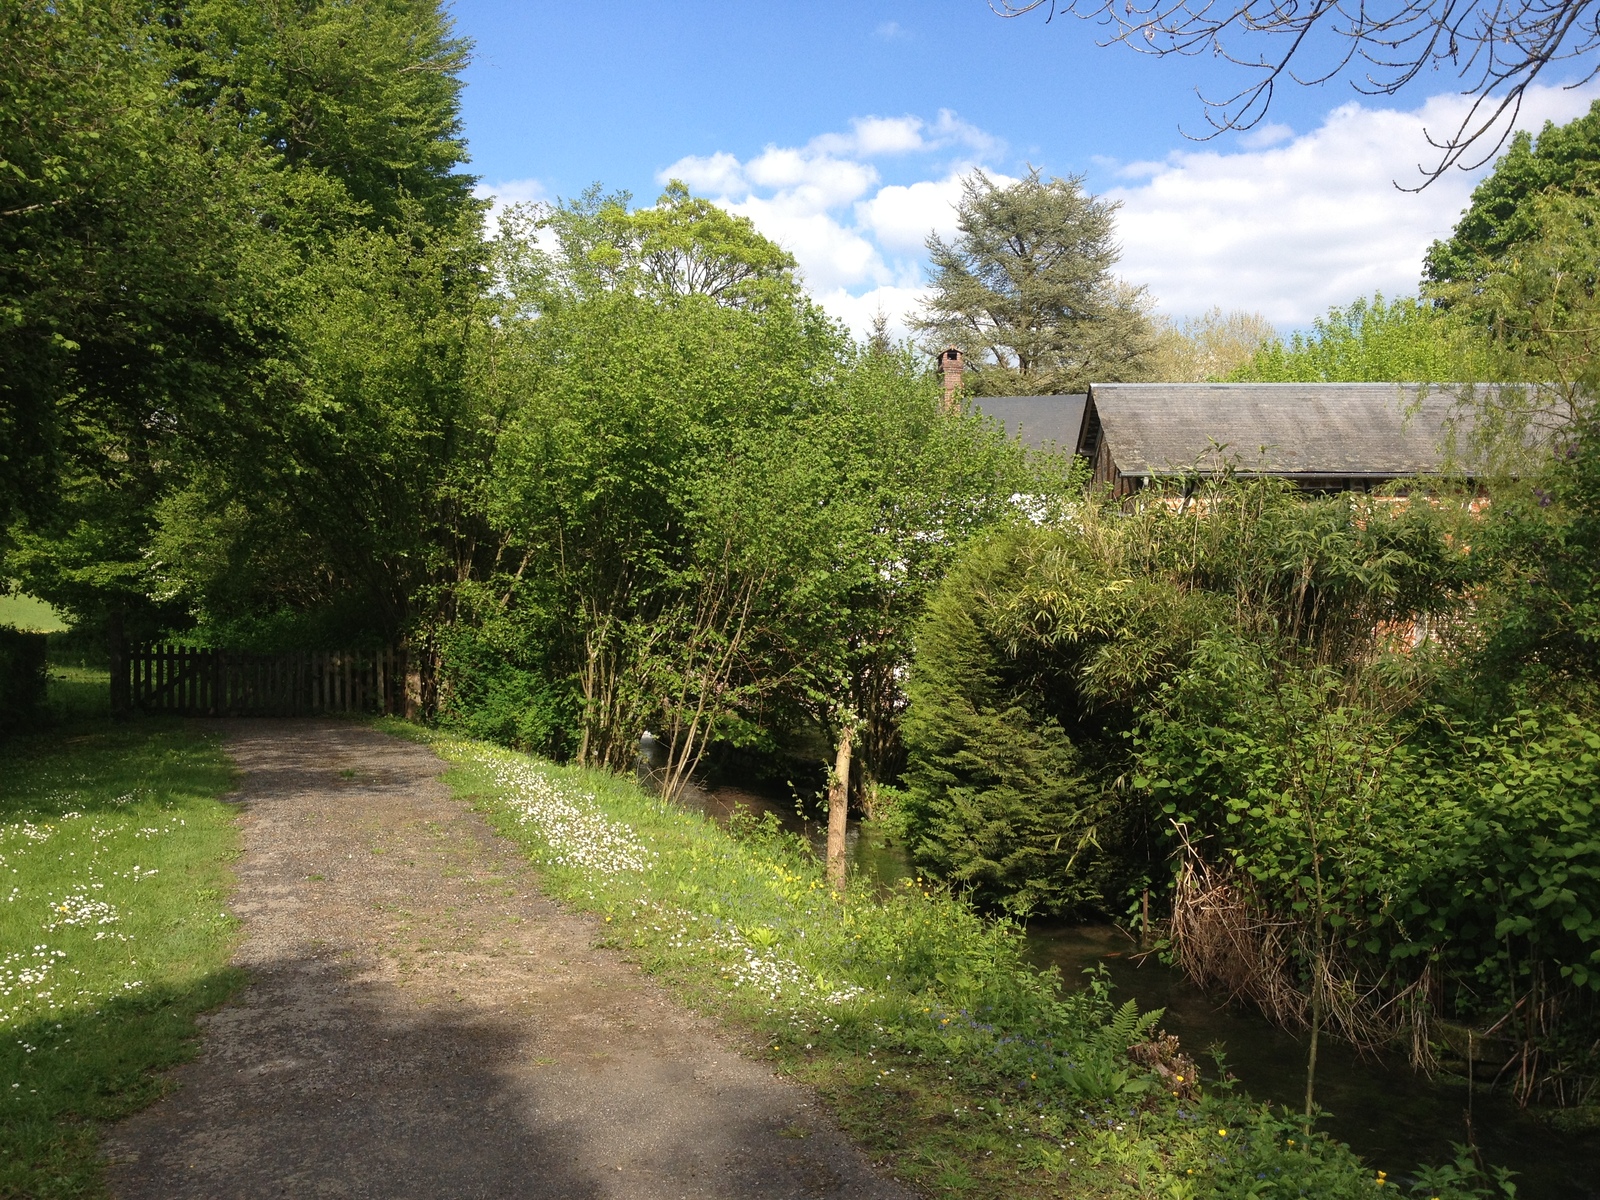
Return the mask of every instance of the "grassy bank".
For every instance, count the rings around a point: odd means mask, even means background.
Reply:
[[[197,1013],[222,1001],[238,983],[227,963],[235,922],[222,910],[237,839],[230,809],[219,801],[234,776],[215,739],[170,722],[91,721],[0,745],[0,1196],[56,1197],[94,1195],[100,1190],[96,1123],[123,1116],[155,1098],[163,1088],[158,1072],[192,1053]]]
[[[911,883],[890,896],[832,896],[808,847],[772,826],[747,825],[730,831],[643,793],[627,780],[558,766],[478,743],[436,737],[395,724],[389,728],[427,739],[453,765],[450,782],[541,867],[547,890],[572,905],[602,915],[610,939],[698,1007],[747,1030],[751,1049],[820,1091],[856,1140],[903,1179],[928,1194],[965,1196],[1364,1197],[1400,1189],[1380,1171],[1319,1134],[1307,1138],[1298,1118],[1268,1113],[1216,1081],[1199,1086],[1193,1061],[1157,1036],[1156,1018],[1116,1004],[1101,980],[1073,987],[1024,963],[1018,930],[982,920],[961,902]],[[1406,1180],[1419,1194],[1443,1200],[1499,1192],[1465,1163]]]

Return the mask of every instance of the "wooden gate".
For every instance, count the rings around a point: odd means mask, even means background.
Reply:
[[[112,702],[114,711],[133,710],[195,716],[299,716],[346,713],[403,714],[408,711],[408,674],[404,650],[311,652],[270,655],[156,644],[130,647],[112,667]]]

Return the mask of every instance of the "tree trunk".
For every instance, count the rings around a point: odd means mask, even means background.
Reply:
[[[854,728],[846,723],[841,733],[837,751],[835,768],[829,789],[829,817],[826,862],[826,872],[829,883],[837,891],[844,891],[846,879],[846,858],[845,854],[850,774]]]
[[[1325,968],[1325,957],[1320,948],[1314,960],[1311,988],[1311,1013],[1304,1110],[1306,1137],[1311,1137],[1315,1090],[1315,1080],[1321,1027],[1324,1019],[1323,1000],[1323,987]]]

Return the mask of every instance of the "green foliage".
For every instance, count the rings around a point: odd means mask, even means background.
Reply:
[[[359,598],[378,636],[391,636],[409,617],[409,596],[437,543],[437,525],[415,494],[434,491],[438,472],[415,470],[449,450],[438,428],[450,395],[459,396],[468,333],[460,297],[474,291],[478,211],[461,164],[457,102],[465,49],[434,2],[405,0],[279,5],[197,0],[154,19],[139,5],[93,0],[83,4],[17,8],[0,77],[17,102],[16,160],[4,183],[3,295],[14,310],[2,336],[9,414],[49,414],[15,431],[17,448],[38,447],[26,505],[0,494],[15,573],[43,596],[91,623],[122,612],[133,634]],[[209,550],[202,565],[183,553],[191,539]],[[154,555],[163,523],[178,526]]]
[[[100,1193],[100,1124],[122,1118],[158,1097],[166,1087],[158,1072],[194,1054],[197,1014],[222,1002],[241,980],[227,965],[236,925],[221,909],[228,884],[226,861],[238,846],[233,810],[218,799],[232,785],[232,772],[215,741],[172,726],[80,725],[69,742],[58,735],[8,742],[0,775],[0,833],[11,900],[0,909],[0,1076],[7,1080],[0,1123],[0,1194],[57,1198]]]
[[[1059,526],[1019,527],[974,548],[948,577],[920,634],[907,721],[915,853],[924,868],[940,878],[983,885],[985,899],[1015,906],[1057,908],[1110,902],[1113,880],[1129,881],[1150,870],[1147,817],[1117,785],[1129,768],[1127,736],[1162,686],[1189,669],[1213,684],[1219,703],[1250,682],[1243,666],[1216,658],[1221,636],[1249,639],[1269,660],[1337,662],[1378,652],[1385,629],[1424,613],[1452,612],[1472,573],[1451,538],[1453,510],[1343,496],[1305,502],[1274,481],[1237,485],[1224,481],[1204,485],[1186,501],[1152,492],[1129,514],[1087,502]]]
[[[1177,848],[1190,855],[1205,841],[1209,858],[1225,867],[1253,911],[1294,921],[1294,932],[1278,943],[1279,968],[1332,993],[1332,1025],[1357,1043],[1381,1042],[1392,1033],[1380,1016],[1385,1005],[1409,1010],[1409,1020],[1464,1019],[1489,1023],[1521,1007],[1538,1008],[1570,981],[1568,1028],[1550,1020],[1528,1030],[1557,1070],[1579,1079],[1596,1067],[1586,1046],[1584,992],[1600,992],[1600,854],[1595,817],[1600,808],[1600,740],[1593,721],[1570,713],[1526,711],[1479,731],[1434,708],[1401,718],[1350,693],[1347,683],[1329,668],[1286,672],[1260,660],[1219,695],[1214,652],[1168,686],[1140,732],[1137,785],[1159,802]],[[1266,979],[1236,984],[1240,993],[1267,1004],[1271,985]]]
[[[1549,465],[1535,480],[1502,489],[1479,536],[1491,586],[1485,590],[1481,610],[1481,639],[1475,647],[1472,675],[1484,699],[1493,699],[1497,711],[1504,711],[1525,688],[1534,696],[1561,697],[1587,708],[1600,688],[1600,436],[1591,417],[1568,429]]]
[[[507,616],[493,610],[471,614],[439,631],[440,677],[444,682],[437,715],[439,726],[460,734],[555,758],[568,758],[575,749],[581,724],[578,700],[571,688],[552,676],[549,658],[548,627],[525,607]]]
[[[597,184],[576,200],[554,205],[516,206],[502,220],[502,239],[514,256],[520,296],[528,298],[527,283],[537,279],[540,300],[547,304],[621,289],[664,301],[699,295],[738,308],[760,307],[769,303],[794,304],[799,292],[793,256],[760,234],[748,218],[734,215],[707,200],[692,196],[684,185],[674,179],[652,208],[632,208],[629,194],[604,195]],[[559,248],[554,256],[514,249],[528,246],[532,230],[548,230]]]
[[[41,633],[25,632],[0,625],[0,740],[33,722],[38,716],[46,698],[46,660],[47,636]]]
[[[64,477],[136,471],[154,427],[192,418],[217,402],[249,355],[249,303],[241,294],[241,251],[253,221],[238,209],[249,164],[211,151],[220,132],[209,118],[168,103],[164,34],[140,5],[116,0],[89,0],[65,5],[9,4],[0,20],[0,144],[5,147],[0,191],[0,529],[20,517],[48,519]]]
[[[450,226],[471,202],[472,177],[457,170],[467,157],[459,114],[460,74],[469,61],[469,43],[452,36],[452,22],[436,0],[255,0],[189,0],[173,19],[168,56],[176,96],[187,106],[227,122],[235,137],[266,152],[286,178],[279,182],[297,210],[309,199],[311,211],[285,214],[302,234],[311,232],[304,219],[322,205],[336,213],[337,224],[323,232],[339,232],[351,216],[373,229],[417,223],[411,205],[420,209],[424,226]]]
[[[1229,376],[1230,380],[1250,382],[1405,382],[1438,383],[1486,379],[1489,362],[1479,334],[1461,315],[1409,296],[1386,302],[1379,293],[1369,301],[1361,297],[1344,309],[1332,308],[1326,317],[1315,319],[1309,332],[1295,332],[1287,344],[1274,338]]]
[[[965,351],[976,392],[992,395],[1082,392],[1089,383],[1143,378],[1156,344],[1142,292],[1116,281],[1111,272],[1120,254],[1113,238],[1116,204],[1084,192],[1081,177],[1044,181],[1034,168],[1020,181],[1001,188],[979,170],[965,178],[957,207],[959,235],[949,244],[935,234],[927,243],[932,262],[931,294],[924,317],[913,324],[932,350],[952,343]]]
[[[1536,140],[1525,131],[1515,133],[1505,154],[1496,162],[1494,170],[1475,187],[1470,203],[1448,239],[1435,242],[1426,255],[1424,279],[1435,284],[1460,284],[1474,279],[1496,263],[1512,255],[1523,243],[1538,236],[1540,199],[1563,194],[1589,197],[1600,180],[1600,106],[1598,102],[1585,114],[1560,127],[1547,121]]]
[[[1103,881],[1095,868],[1100,827],[1113,811],[1103,786],[1062,727],[1034,680],[1006,653],[997,625],[997,607],[1019,588],[1026,545],[1042,535],[1021,525],[977,542],[947,577],[930,606],[919,637],[915,670],[908,687],[910,707],[903,731],[910,755],[905,821],[914,858],[932,876],[1016,912],[1072,910],[1101,899]]]
[[[591,192],[575,203],[513,212],[493,250],[499,308],[473,360],[491,434],[453,492],[470,518],[429,625],[439,647],[463,647],[454,629],[478,624],[525,675],[491,693],[461,675],[472,656],[440,663],[455,722],[479,705],[494,707],[493,727],[510,730],[505,708],[519,692],[528,697],[530,721],[560,744],[545,697],[575,696],[570,744],[581,762],[626,767],[644,728],[658,732],[670,748],[666,786],[680,786],[710,740],[769,742],[773,728],[811,723],[829,731],[846,708],[865,722],[868,769],[884,780],[898,772],[899,676],[909,652],[909,627],[956,546],[1007,509],[1017,490],[1048,491],[1049,465],[1033,465],[973,416],[943,414],[935,385],[905,351],[860,352],[796,289],[790,257],[748,226],[672,186],[654,209],[629,210],[626,199]],[[550,250],[532,240],[542,229],[554,235]]]
[[[606,937],[701,1008],[750,1028],[782,1068],[820,1089],[848,1128],[909,1183],[933,1189],[961,1179],[964,1194],[998,1198],[1146,1194],[1196,1197],[1372,1195],[1375,1176],[1347,1148],[1216,1086],[1195,1099],[1173,1096],[1159,1076],[1130,1058],[1129,1046],[1150,1036],[1161,1015],[1113,1002],[1103,976],[1090,976],[1077,988],[1025,964],[1017,927],[983,920],[958,898],[908,883],[886,895],[831,892],[810,849],[770,825],[725,831],[614,776],[527,760],[492,748],[432,738],[433,746],[456,767],[446,778],[539,865],[546,886],[566,903],[597,915]],[[1429,1172],[1430,1197],[1466,1200],[1492,1194],[1468,1163]]]

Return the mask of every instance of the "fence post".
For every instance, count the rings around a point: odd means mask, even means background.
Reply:
[[[405,675],[404,716],[409,720],[416,720],[421,713],[422,701],[422,681],[420,664],[412,664],[410,648],[405,649]]]
[[[125,638],[123,612],[119,609],[111,612],[108,624],[108,644],[110,663],[110,702],[112,714],[125,715],[131,708],[128,649]]]

